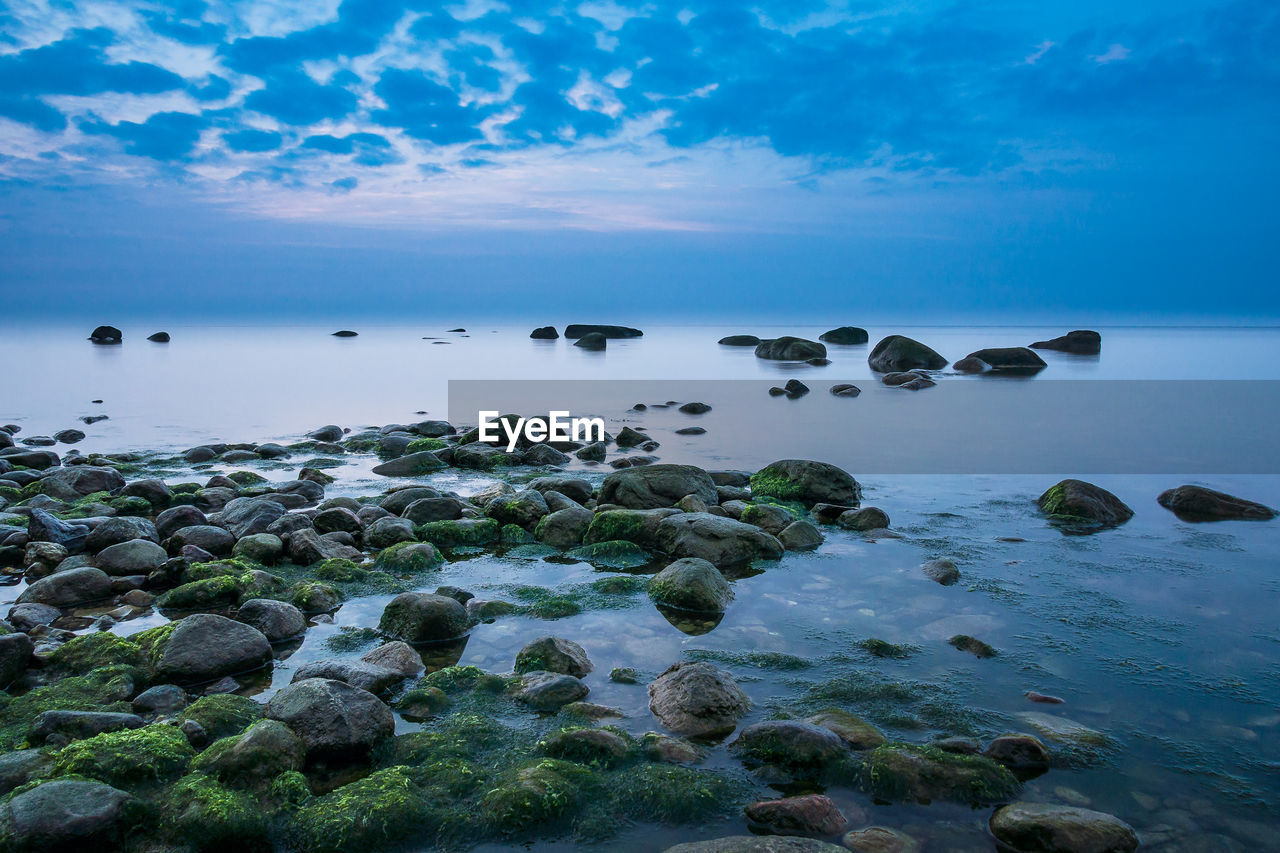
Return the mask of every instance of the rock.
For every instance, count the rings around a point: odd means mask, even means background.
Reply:
[[[413,522],[406,518],[385,517],[377,519],[368,526],[364,533],[364,541],[370,548],[383,549],[402,543],[412,543],[417,541]]]
[[[757,337],[753,335],[732,335],[721,338],[718,342],[720,345],[731,346],[738,346],[742,347],[749,346],[754,347],[760,344],[761,340]]]
[[[179,529],[170,536],[167,543],[170,551],[179,550],[187,546],[194,546],[203,550],[216,557],[225,557],[230,555],[235,543],[235,536],[223,528],[211,525],[197,525]]]
[[[844,835],[841,842],[846,849],[855,853],[919,853],[920,845],[915,839],[899,831],[887,827],[873,826],[865,829],[851,831]]]
[[[73,444],[81,441],[87,436],[84,432],[77,429],[65,429],[54,433],[52,437],[58,442],[68,444]]]
[[[738,520],[759,527],[767,532],[775,535],[795,520],[795,516],[788,510],[780,506],[766,503],[746,505],[738,515]]]
[[[663,853],[847,853],[844,848],[816,839],[779,836],[730,836],[711,840],[681,843],[667,848]]]
[[[383,693],[403,681],[407,676],[403,673],[361,660],[337,659],[322,659],[305,664],[296,671],[291,679],[294,683],[308,679],[329,679],[347,684],[373,694]]]
[[[339,425],[329,424],[313,430],[307,434],[307,437],[316,441],[335,443],[342,440],[345,434],[343,429]]]
[[[995,657],[998,653],[992,646],[983,641],[969,635],[959,634],[948,639],[948,644],[957,649],[971,654],[980,659]]]
[[[882,373],[900,372],[915,369],[937,370],[946,366],[947,360],[926,345],[902,335],[890,335],[879,342],[870,353],[868,360],[872,370]]]
[[[638,329],[623,326],[607,325],[572,324],[566,327],[564,336],[569,339],[578,339],[590,334],[599,334],[606,338],[631,338],[643,336],[643,332]]]
[[[1098,332],[1089,330],[1074,330],[1062,336],[1050,340],[1040,341],[1030,344],[1030,348],[1058,351],[1079,354],[1100,354],[1101,342],[1101,337]]]
[[[1104,525],[1116,525],[1129,520],[1133,515],[1133,511],[1112,493],[1095,485],[1075,479],[1066,479],[1053,486],[1039,497],[1038,505],[1044,513],[1058,520],[1069,523],[1083,522]]]
[[[570,457],[546,443],[537,443],[524,452],[523,463],[527,465],[550,466],[560,466],[569,463]]]
[[[671,666],[648,687],[650,709],[667,728],[681,735],[697,738],[717,739],[725,737],[733,731],[750,706],[747,696],[737,685],[729,673],[705,662],[680,662]]]
[[[580,506],[576,506],[555,511],[544,516],[537,524],[533,534],[537,540],[553,547],[561,549],[570,549],[580,544],[594,517],[592,512]]]
[[[543,636],[525,645],[517,654],[514,668],[517,673],[540,671],[563,674],[581,678],[591,672],[593,667],[585,651],[579,644],[567,639],[550,636]]]
[[[997,810],[990,819],[990,829],[996,839],[1011,850],[1020,853],[1126,853],[1137,849],[1140,841],[1133,828],[1112,815],[1083,808],[1037,803],[1013,803]]]
[[[402,513],[403,517],[412,521],[415,525],[429,523],[435,521],[455,520],[461,518],[466,505],[462,500],[452,497],[436,497],[417,500],[407,506]]]
[[[607,339],[605,335],[597,333],[590,333],[580,336],[573,345],[587,350],[602,351],[607,348]]]
[[[5,461],[14,466],[20,465],[35,470],[46,470],[60,465],[60,457],[52,451],[42,450],[25,450],[17,452],[6,452],[3,457]]]
[[[774,462],[752,475],[750,483],[753,494],[757,497],[768,496],[784,500],[793,500],[809,505],[820,502],[857,506],[861,496],[860,486],[852,476],[834,465],[817,461],[791,459]]]
[[[791,399],[796,399],[809,393],[810,388],[798,379],[789,379],[784,386],[784,391],[786,396]]]
[[[847,383],[833,385],[830,389],[830,393],[835,396],[842,397],[856,397],[860,395],[861,391],[859,387],[855,385]]]
[[[1008,767],[1016,773],[1041,773],[1049,769],[1051,758],[1049,750],[1037,737],[1024,734],[1010,734],[996,737],[982,753],[986,757]]]
[[[828,728],[794,720],[771,720],[747,726],[729,746],[729,750],[750,769],[765,767],[783,771],[791,780],[819,782],[834,770],[844,765],[850,758],[849,748],[841,738]]]
[[[118,493],[122,496],[141,497],[148,502],[154,511],[163,509],[169,506],[173,496],[171,491],[164,481],[157,478],[151,478],[127,483]]]
[[[241,603],[236,613],[236,620],[244,623],[260,631],[270,642],[274,643],[293,638],[304,632],[306,628],[306,619],[300,610],[290,603],[268,599],[250,599]]]
[[[113,492],[125,486],[125,479],[115,469],[86,465],[76,465],[71,467],[56,468],[47,472],[42,478],[45,482],[55,481],[70,488],[76,493],[83,496],[103,492]]]
[[[708,431],[702,427],[692,426],[690,427],[685,427],[677,429],[673,432],[678,435],[703,435]]]
[[[551,491],[557,492],[579,504],[584,504],[591,499],[593,492],[592,484],[584,479],[568,476],[543,476],[530,481],[527,486],[545,495]]]
[[[659,548],[669,555],[677,558],[694,557],[705,560],[720,568],[746,564],[758,559],[769,560],[781,559],[783,547],[775,537],[751,525],[708,513],[681,513],[664,519],[656,527],[655,538]]]
[[[733,591],[721,572],[707,560],[695,558],[677,559],[648,581],[648,594],[656,604],[693,612],[724,612],[733,597]]]
[[[11,608],[8,614],[7,620],[18,632],[29,632],[37,627],[49,625],[61,616],[61,609],[50,605],[39,603],[21,603]]]
[[[284,507],[275,501],[264,498],[241,497],[228,502],[220,513],[221,522],[237,539],[254,534],[266,532],[270,525],[283,515],[285,511]]]
[[[179,530],[188,527],[207,525],[207,519],[205,514],[193,506],[187,505],[179,505],[163,511],[157,515],[154,525],[159,541],[167,539]]]
[[[867,330],[857,327],[843,326],[831,330],[819,336],[819,340],[829,343],[841,345],[850,345],[863,344],[869,341]]]
[[[169,332],[160,331],[150,335],[145,339],[151,342],[167,343],[171,340]]]
[[[124,806],[132,799],[128,793],[99,782],[57,779],[43,783],[12,798],[0,812],[0,820],[7,843],[17,850],[108,849],[116,847],[112,840],[123,830]]]
[[[449,467],[432,451],[420,451],[395,458],[372,468],[372,473],[389,477],[413,477],[422,476],[444,468]]]
[[[409,487],[389,492],[379,503],[380,507],[393,515],[403,515],[410,505],[420,500],[427,499],[440,499],[444,497],[435,489],[427,487]]]
[[[852,713],[838,709],[827,709],[807,719],[807,723],[830,730],[854,750],[863,750],[872,749],[886,742],[884,735],[870,723]]]
[[[90,531],[86,525],[64,521],[44,510],[36,508],[31,511],[28,527],[29,540],[33,542],[47,542],[62,546],[70,552],[75,552],[83,549]]]
[[[359,550],[323,537],[312,528],[305,528],[294,531],[289,537],[288,548],[291,560],[297,565],[307,566],[329,559],[348,559],[354,561],[363,561],[364,555]],[[376,532],[371,528],[366,538],[381,538],[380,532]]]
[[[97,525],[86,539],[85,548],[89,551],[96,553],[114,545],[135,540],[143,540],[158,544],[160,540],[158,531],[152,523],[144,518],[132,517],[116,517],[108,519]]]
[[[177,713],[187,707],[191,701],[190,697],[181,687],[171,684],[162,684],[150,688],[144,691],[132,700],[131,705],[135,713],[142,714],[150,714],[169,715]]]
[[[787,551],[804,551],[816,549],[823,543],[824,538],[820,531],[809,521],[801,519],[794,521],[781,530],[777,535],[780,542]]]
[[[168,560],[168,554],[156,543],[143,539],[135,539],[109,546],[98,553],[95,559],[96,566],[108,574],[114,576],[146,575],[159,568]]]
[[[990,371],[1027,373],[1038,371],[1046,367],[1046,363],[1033,351],[1024,347],[1009,347],[1005,348],[989,348],[976,351],[955,363],[954,368],[960,372],[977,373]]]
[[[250,561],[266,565],[272,564],[280,557],[284,550],[284,546],[280,537],[270,533],[258,533],[241,538],[233,548],[232,553],[233,557],[242,557]]]
[[[822,344],[804,339],[790,336],[784,336],[776,339],[762,341],[755,349],[756,358],[773,360],[796,361],[802,361],[812,358],[821,358],[827,355],[826,347]]]
[[[705,470],[690,465],[655,464],[636,468],[630,468],[609,474],[601,484],[599,502],[634,509],[647,509],[670,507],[687,495],[694,494],[708,504],[718,503],[715,484]]]
[[[17,599],[18,604],[31,603],[44,604],[65,608],[107,599],[112,595],[111,577],[96,567],[83,567],[59,572],[39,580],[29,586]]]
[[[217,742],[193,762],[193,769],[212,774],[232,787],[251,788],[264,786],[282,773],[303,770],[306,757],[306,743],[285,724],[275,719],[265,719],[256,722],[242,733]]]
[[[421,657],[413,647],[402,641],[393,641],[384,644],[368,652],[361,657],[362,661],[394,672],[406,677],[413,677],[421,674],[424,669],[424,665]]]
[[[331,334],[335,337],[348,338],[359,336],[357,332],[349,330],[340,330]]]
[[[904,801],[930,802],[940,800],[954,801],[975,807],[1007,801],[1019,792],[1021,785],[1006,767],[980,756],[957,755],[932,747],[903,744],[884,744],[867,753],[861,776],[863,789],[878,799],[891,802]]]
[[[14,633],[0,635],[0,689],[6,688],[25,672],[31,660],[33,648],[33,644],[31,640],[25,633]]]
[[[32,748],[0,754],[0,796],[11,793],[15,789],[38,777],[47,776],[49,760],[42,750]],[[0,833],[3,833],[3,818],[0,818]]]
[[[883,385],[914,391],[920,390],[937,385],[932,379],[918,371],[886,373],[881,380]]]
[[[532,671],[524,674],[514,698],[531,708],[542,711],[554,711],[569,703],[581,700],[588,695],[589,689],[587,685],[571,675],[541,671]]]
[[[940,558],[925,562],[919,567],[929,579],[945,586],[952,585],[960,580],[960,573],[954,562],[946,558]]]
[[[682,404],[678,407],[678,411],[687,414],[703,414],[712,410],[710,405],[700,402],[690,402]]]
[[[606,445],[602,442],[595,442],[575,452],[574,455],[579,459],[586,462],[599,462],[605,459],[607,451]]]
[[[91,332],[89,339],[92,343],[103,345],[114,345],[122,343],[123,335],[121,330],[113,326],[105,325],[100,325]]]
[[[438,642],[455,639],[465,634],[469,625],[465,608],[452,598],[426,593],[405,592],[395,597],[385,608],[380,619],[379,630],[386,635],[412,644]]]
[[[1173,512],[1181,519],[1187,521],[1255,520],[1269,520],[1276,517],[1276,511],[1267,506],[1203,487],[1192,485],[1184,485],[1162,492],[1158,497],[1158,504]]]
[[[27,739],[30,744],[42,744],[53,738],[58,741],[87,739],[103,733],[140,728],[146,724],[141,717],[131,713],[92,711],[50,710],[39,713],[33,721]]]
[[[823,357],[814,357],[805,360],[805,363],[815,366],[825,366],[831,363],[830,359]]]
[[[530,339],[550,340],[559,338],[559,334],[554,326],[545,326],[534,329],[530,334]]]
[[[252,626],[214,614],[198,613],[186,617],[177,623],[165,642],[155,668],[155,674],[158,679],[181,684],[200,683],[261,668],[272,660],[271,646],[264,634]]]
[[[504,524],[514,524],[531,531],[539,520],[549,512],[545,499],[540,492],[532,489],[526,489],[507,497],[498,498],[488,503],[485,509],[485,514]]]
[[[818,793],[759,802],[747,806],[744,810],[748,822],[758,831],[775,835],[830,836],[842,833],[848,828],[848,821],[829,797]]]
[[[309,757],[340,758],[366,755],[373,747],[394,733],[395,721],[390,708],[369,692],[338,681],[320,678],[312,678],[294,682],[274,695],[265,708],[265,717],[282,722],[303,740]]]

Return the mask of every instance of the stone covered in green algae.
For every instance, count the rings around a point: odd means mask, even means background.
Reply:
[[[520,833],[535,827],[544,827],[570,816],[581,803],[592,777],[589,769],[568,761],[548,758],[519,766],[505,773],[480,801],[487,821],[495,832],[506,835]]]
[[[241,733],[218,740],[201,753],[192,764],[192,769],[202,771],[218,777],[224,784],[238,788],[261,788],[281,773],[303,769],[306,755],[305,745],[287,726],[277,720],[258,720]]]
[[[1008,801],[1018,794],[1022,786],[1007,768],[983,756],[954,754],[931,746],[893,743],[879,746],[867,754],[859,779],[862,788],[878,799],[889,801],[922,801],[947,800],[967,804],[975,807]]]
[[[113,666],[139,666],[145,661],[140,645],[133,640],[108,632],[96,632],[75,637],[59,647],[50,655],[48,665],[51,670],[58,673],[81,675],[102,667]]]
[[[130,712],[129,700],[145,680],[144,674],[136,667],[116,665],[99,668],[84,675],[66,677],[16,696],[0,692],[0,750],[11,750],[21,748],[26,744],[26,736],[33,720],[43,711],[52,710]]]
[[[155,602],[157,607],[163,610],[208,610],[229,608],[239,602],[242,594],[242,584],[240,578],[233,576],[212,577],[183,584],[161,595]]]
[[[487,518],[481,520],[471,519],[435,521],[420,525],[415,528],[415,533],[420,540],[431,543],[439,548],[451,548],[459,546],[475,546],[491,544],[499,540],[500,526],[496,520]]]
[[[127,788],[149,783],[156,784],[172,780],[183,774],[195,753],[184,734],[176,727],[159,724],[136,729],[108,732],[69,744],[53,755],[52,764],[53,775],[93,778],[118,788]]]
[[[567,552],[568,557],[590,563],[594,566],[620,569],[637,568],[651,562],[652,556],[638,545],[630,541],[616,539],[598,542],[574,548]]]
[[[397,575],[406,575],[434,569],[443,564],[444,560],[438,549],[429,542],[415,543],[403,542],[381,550],[374,561],[375,568]]]
[[[214,777],[199,773],[194,773],[179,780],[160,803],[161,831],[176,843],[202,850],[225,849],[229,845],[243,844],[255,849],[269,847],[265,843],[270,821],[270,813],[254,795],[224,787]]]
[[[388,848],[411,838],[430,837],[432,830],[439,822],[438,811],[415,783],[410,768],[395,766],[376,771],[364,778],[340,787],[329,793],[311,800],[297,810],[291,823],[290,834],[300,849],[312,851],[362,851]]]
[[[179,716],[179,721],[193,720],[205,730],[211,739],[219,739],[240,733],[262,717],[263,706],[252,699],[234,694],[215,694],[200,698],[184,709]]]

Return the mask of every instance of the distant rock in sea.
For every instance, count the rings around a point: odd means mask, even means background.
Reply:
[[[879,342],[871,352],[868,359],[871,370],[882,373],[902,372],[916,369],[937,370],[946,366],[948,360],[924,344],[902,335],[890,335]]]
[[[335,337],[349,338],[358,336],[357,332],[349,330],[340,330],[331,334]]]
[[[869,341],[868,331],[859,327],[843,326],[826,332],[819,337],[819,341],[840,345],[850,345],[863,344]]]
[[[755,357],[771,360],[796,361],[804,361],[811,358],[824,358],[827,350],[823,344],[792,336],[784,336],[776,339],[762,341],[755,349]]]
[[[747,335],[732,335],[721,338],[718,342],[720,345],[731,346],[756,346],[761,343],[761,339],[753,335]]]
[[[169,333],[162,331],[153,334],[147,337],[147,340],[153,342],[159,342],[166,343],[170,342],[170,337]]]
[[[1034,373],[1046,367],[1046,363],[1033,351],[1024,347],[1008,347],[1006,348],[989,348],[973,352],[953,365],[957,371],[968,373],[1004,372],[1011,373]]]
[[[591,332],[578,338],[574,345],[588,350],[605,350],[607,345],[607,336],[602,333],[596,332]],[[566,333],[566,338],[571,336]]]
[[[1044,341],[1040,341],[1030,344],[1030,348],[1058,351],[1079,354],[1099,354],[1101,347],[1101,337],[1098,332],[1090,330],[1075,330],[1056,338]]]
[[[545,326],[534,329],[529,336],[532,339],[546,340],[559,339],[559,334],[554,326]]]
[[[643,336],[643,332],[638,329],[623,326],[582,324],[572,324],[566,327],[564,336],[569,339],[578,339],[590,334],[599,334],[606,338],[631,338]]]
[[[103,345],[117,345],[122,343],[123,337],[121,330],[113,326],[106,325],[102,325],[95,328],[89,337],[90,341],[96,344]]]

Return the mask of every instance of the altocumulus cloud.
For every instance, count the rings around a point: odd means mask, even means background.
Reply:
[[[446,4],[424,0],[343,0],[334,13],[252,0],[214,7],[197,0],[164,3],[102,2],[81,13],[76,5],[33,0],[0,16],[0,180],[155,175],[219,190],[256,184],[287,192],[356,196],[364,191],[414,193],[416,187],[571,158],[599,174],[650,163],[655,187],[672,169],[718,168],[717,182],[735,181],[745,161],[732,152],[752,151],[753,180],[820,188],[825,176],[862,170],[876,187],[969,180],[1007,181],[1099,164],[1168,115],[1209,126],[1225,115],[1274,108],[1280,85],[1280,12],[1271,0],[1187,4],[1154,18],[1128,19],[1112,4],[1089,0],[1059,21],[989,15],[965,6],[875,6],[771,0],[746,5],[715,0],[563,3],[540,0]],[[726,155],[706,167],[707,151]]]

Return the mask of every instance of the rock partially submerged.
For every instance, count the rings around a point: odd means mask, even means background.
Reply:
[[[999,372],[1027,374],[1037,372],[1048,365],[1033,351],[1024,347],[1008,347],[983,349],[974,352],[954,364],[954,368],[960,372],[971,373]]]
[[[558,332],[554,326],[545,326],[534,329],[530,334],[530,339],[547,340],[557,339],[560,337]]]
[[[1032,349],[1041,349],[1078,354],[1100,354],[1101,342],[1101,337],[1098,332],[1090,330],[1074,330],[1056,338],[1044,341],[1035,342],[1029,345]]]
[[[902,335],[890,335],[881,340],[869,354],[868,361],[872,370],[882,373],[901,372],[914,369],[937,370],[946,366],[948,360],[924,344]]]
[[[823,344],[792,336],[785,336],[775,339],[762,341],[756,348],[755,353],[756,357],[771,360],[794,361],[803,361],[813,358],[824,358],[827,354],[826,348]]]
[[[867,331],[859,327],[843,326],[826,332],[819,336],[819,341],[840,345],[854,345],[867,343],[869,339]]]
[[[750,706],[750,702],[729,673],[705,662],[681,662],[671,666],[649,686],[650,709],[665,726],[678,734],[694,738],[719,739],[731,734]]]
[[[744,347],[749,346],[753,347],[761,344],[761,339],[753,335],[732,335],[721,338],[718,342],[720,345]]]
[[[829,463],[807,460],[788,459],[775,462],[761,469],[752,475],[750,481],[752,492],[756,497],[766,496],[788,501],[797,501],[807,505],[826,503],[857,506],[861,496],[861,487],[850,474]]]
[[[633,338],[643,336],[643,332],[635,328],[613,325],[579,324],[572,324],[565,328],[564,337],[568,339],[578,339],[590,334],[598,334],[606,338]]]
[[[575,341],[574,346],[587,350],[598,351],[604,351],[607,347],[607,336],[596,332],[592,332],[581,336]],[[573,337],[568,335],[566,333],[566,337]]]
[[[1187,521],[1259,520],[1269,520],[1276,517],[1276,511],[1262,504],[1196,485],[1184,485],[1161,493],[1157,500],[1161,506],[1173,512],[1180,518]]]
[[[685,558],[674,561],[651,579],[648,584],[648,593],[656,604],[692,612],[723,612],[733,597],[732,590],[722,574],[711,562],[697,558]]]
[[[990,819],[990,830],[997,840],[1015,853],[1130,853],[1138,848],[1139,839],[1132,827],[1110,814],[1077,807],[1039,803],[1013,803],[997,810]]]
[[[1117,525],[1127,521],[1133,516],[1133,511],[1117,497],[1108,491],[1091,483],[1075,479],[1066,479],[1051,487],[1039,497],[1037,504],[1043,512],[1058,521],[1069,524],[1079,523],[1106,526]]]
[[[123,335],[121,330],[113,326],[107,325],[100,325],[93,330],[88,339],[95,344],[104,345],[117,345],[122,343]]]

